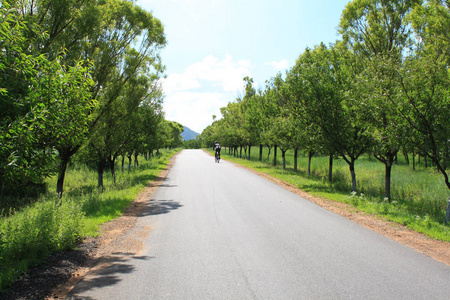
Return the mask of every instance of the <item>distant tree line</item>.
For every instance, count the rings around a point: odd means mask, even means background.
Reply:
[[[143,154],[147,155],[160,148],[180,146],[183,127],[178,123],[166,121],[162,109],[163,95],[159,81],[164,70],[159,53],[166,43],[163,26],[152,14],[142,9],[132,1],[122,0],[44,0],[26,1],[9,0],[0,2],[0,10],[0,196],[9,195],[15,196],[33,193],[43,187],[44,179],[57,173],[58,179],[56,192],[62,196],[66,169],[74,155],[82,153],[78,158],[95,164],[99,175],[99,186],[103,186],[103,170],[108,167],[114,176],[114,164],[119,156],[131,158]]]
[[[307,49],[300,55],[295,64],[284,76],[280,74],[267,81],[264,89],[256,91],[251,78],[245,77],[245,94],[221,109],[222,118],[215,121],[203,131],[200,138],[207,146],[217,139],[242,157],[251,158],[253,146],[273,148],[275,158],[278,148],[283,158],[288,149],[294,149],[296,158],[299,150],[305,152],[310,158],[316,153],[330,155],[329,178],[332,182],[332,158],[340,157],[347,163],[351,174],[353,191],[357,191],[355,161],[363,154],[370,154],[385,165],[385,197],[390,200],[391,168],[398,153],[403,153],[408,160],[411,153],[413,160],[417,154],[432,161],[434,166],[443,174],[446,186],[450,189],[448,173],[450,138],[450,36],[450,2],[435,0],[355,0],[348,3],[342,14],[338,29],[343,39],[329,45],[321,44],[311,49]],[[258,158],[262,160],[262,150]]]

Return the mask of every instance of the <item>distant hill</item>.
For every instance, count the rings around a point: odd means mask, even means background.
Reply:
[[[184,132],[182,133],[181,134],[183,138],[183,140],[187,140],[196,139],[196,136],[200,134],[196,132],[185,126],[184,127]]]

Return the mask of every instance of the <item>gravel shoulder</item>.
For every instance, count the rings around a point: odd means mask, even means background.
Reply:
[[[75,251],[68,251],[56,253],[47,258],[46,262],[41,265],[31,269],[29,273],[18,280],[12,287],[0,294],[0,299],[63,299],[74,286],[91,270],[108,263],[108,257],[114,253],[125,253],[129,254],[138,253],[142,246],[141,239],[133,239],[129,232],[134,226],[138,218],[148,207],[145,203],[151,198],[168,174],[175,161],[176,155],[170,161],[167,167],[154,182],[150,183],[121,217],[111,222],[105,223],[101,228],[101,234],[96,237],[86,239]],[[413,231],[401,225],[376,218],[368,215],[348,205],[314,197],[280,180],[260,172],[235,164],[277,184],[302,197],[316,204],[374,231],[427,255],[440,262],[450,266],[450,243],[433,240],[422,234]],[[148,228],[147,232],[139,233],[146,236],[152,228]]]

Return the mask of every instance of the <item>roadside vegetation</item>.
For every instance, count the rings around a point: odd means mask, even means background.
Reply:
[[[329,158],[325,156],[312,157],[310,168],[310,174],[308,174],[309,157],[305,155],[298,156],[298,170],[294,171],[294,151],[286,151],[286,168],[282,168],[282,158],[277,158],[276,167],[273,163],[273,155],[268,155],[268,149],[264,148],[262,162],[257,155],[248,160],[234,155],[225,149],[221,151],[222,158],[229,160],[282,180],[314,196],[335,201],[346,203],[355,207],[360,210],[385,220],[396,222],[416,231],[435,239],[450,242],[450,227],[445,221],[445,213],[447,188],[440,175],[435,168],[425,166],[423,160],[417,164],[415,170],[405,162],[404,158],[399,156],[393,167],[392,197],[390,204],[384,197],[384,166],[375,159],[365,155],[359,159],[356,165],[358,169],[358,185],[360,189],[358,193],[351,193],[351,180],[347,164],[341,159],[336,159],[334,163],[334,174],[332,184],[328,180],[328,166]]]
[[[11,208],[2,210],[0,218],[0,290],[5,288],[21,275],[27,272],[30,266],[40,263],[53,252],[74,249],[83,238],[98,235],[99,225],[119,217],[125,208],[132,203],[147,184],[157,178],[160,173],[167,165],[170,158],[179,150],[164,150],[150,159],[141,161],[139,167],[134,166],[121,172],[117,172],[115,184],[111,175],[105,176],[103,190],[97,188],[97,172],[84,165],[74,164],[67,172],[67,179],[66,191],[62,199],[54,192],[46,193],[37,198],[34,203],[17,209]],[[49,186],[56,186],[57,176],[46,179]]]

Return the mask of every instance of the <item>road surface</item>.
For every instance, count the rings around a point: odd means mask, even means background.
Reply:
[[[73,290],[70,296],[74,299],[355,299],[450,299],[450,267],[328,211],[244,169],[225,161],[216,164],[213,157],[200,150],[184,150],[177,157],[174,165],[163,184],[149,201],[150,209],[141,216],[132,232],[142,232],[151,227],[148,235],[142,234],[142,247],[137,254],[115,253],[104,266],[85,277]]]

